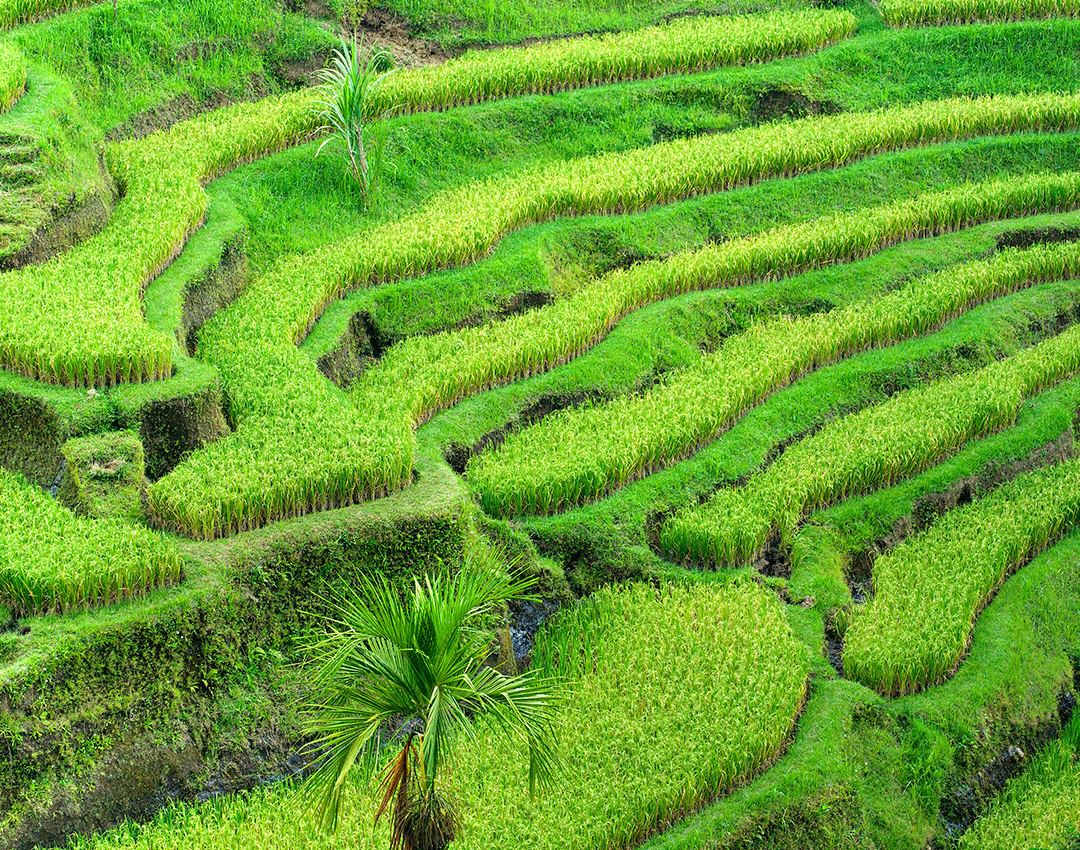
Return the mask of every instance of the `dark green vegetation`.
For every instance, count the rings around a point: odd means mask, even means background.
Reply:
[[[151,816],[169,800],[244,788],[299,769],[300,723],[293,706],[307,686],[292,666],[329,594],[373,573],[398,581],[450,564],[486,538],[521,556],[546,596],[564,603],[625,580],[704,585],[694,603],[713,605],[759,581],[771,629],[785,619],[792,635],[791,700],[810,660],[805,706],[781,755],[792,705],[779,704],[760,754],[719,773],[697,745],[691,774],[630,789],[645,816],[585,810],[571,822],[521,838],[526,818],[493,814],[467,841],[479,847],[557,846],[571,834],[624,844],[655,832],[649,847],[948,847],[1053,740],[1075,706],[1080,645],[1080,540],[1074,532],[1014,572],[979,615],[968,649],[950,677],[918,694],[891,700],[838,674],[844,635],[873,589],[873,562],[956,507],[994,492],[1020,474],[1073,456],[1080,383],[1075,376],[1030,396],[1007,426],[972,441],[911,477],[816,511],[767,544],[751,563],[716,572],[664,560],[659,531],[668,517],[771,466],[792,443],[899,394],[986,367],[1057,336],[1080,318],[1077,281],[1049,281],[975,306],[928,335],[851,355],[773,394],[700,451],[591,505],[551,517],[486,518],[459,473],[472,455],[557,409],[599,405],[671,382],[738,333],[783,316],[814,316],[895,291],[918,277],[1020,245],[1078,239],[1080,214],[1070,211],[987,223],[895,245],[863,259],[785,278],[678,296],[627,315],[599,344],[563,366],[465,399],[418,429],[414,485],[386,498],[282,522],[210,544],[166,538],[184,560],[181,583],[126,602],[60,616],[17,617],[0,607],[0,846],[33,846]],[[211,185],[207,222],[144,297],[147,322],[176,341],[176,372],[166,380],[87,394],[0,373],[0,464],[20,471],[85,517],[109,516],[138,527],[143,487],[237,424],[216,368],[196,358],[200,328],[275,264],[415,211],[441,191],[583,156],[774,122],[958,96],[1076,91],[1080,75],[1080,22],[1060,20],[904,31],[887,30],[870,4],[851,3],[859,34],[812,55],[750,66],[507,100],[387,120],[386,172],[366,207],[337,156],[314,157],[318,139],[241,166]],[[651,24],[682,11],[730,11],[711,3],[625,4],[392,3],[390,7],[329,7],[319,19],[260,0],[231,4],[134,1],[68,13],[11,33],[29,68],[26,94],[1,118],[9,266],[35,262],[102,227],[118,192],[100,162],[104,140],[135,137],[235,100],[255,99],[301,85],[335,42],[338,16],[366,22],[372,38],[396,37],[401,58],[432,37],[451,53],[466,45]],[[516,231],[476,264],[360,290],[332,304],[300,347],[335,383],[354,384],[371,362],[408,337],[491,323],[556,302],[607,273],[710,244],[977,181],[1078,168],[1080,133],[999,135],[873,156],[840,169],[763,182],[627,215],[562,218]],[[321,847],[278,792],[168,811],[144,831],[130,823],[97,844],[117,847],[136,837],[167,846],[250,847],[283,831]],[[658,623],[672,665],[697,659],[696,628]],[[630,753],[668,754],[629,725],[620,741]],[[730,786],[750,763],[756,777],[681,823],[675,821]],[[649,734],[679,743],[701,729],[664,726],[659,717]],[[1059,753],[1056,774],[1033,774],[1033,786],[1072,781]],[[589,817],[621,819],[618,835],[588,831]],[[370,841],[365,810],[351,826],[349,840]],[[585,674],[581,704],[602,686]],[[614,749],[597,735],[581,752]],[[471,806],[484,806],[483,788],[469,787]],[[673,683],[639,685],[649,695]],[[644,759],[657,777],[674,773]]]

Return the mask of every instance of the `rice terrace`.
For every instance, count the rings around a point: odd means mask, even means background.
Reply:
[[[742,850],[776,848],[1078,850],[1080,838],[1080,4],[1074,0],[131,0],[0,0],[0,849],[401,848],[408,850]]]

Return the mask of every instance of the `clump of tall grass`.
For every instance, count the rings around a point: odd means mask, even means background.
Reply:
[[[10,29],[14,27],[83,6],[91,5],[97,0],[0,0],[0,29]]]
[[[18,616],[58,613],[84,609],[142,595],[155,588],[180,581],[183,563],[172,544],[154,533],[117,521],[92,521],[77,516],[23,478],[0,467],[0,600]]]
[[[886,402],[832,422],[816,434],[788,448],[774,464],[752,478],[744,488],[719,490],[699,505],[682,510],[665,521],[659,534],[666,555],[676,560],[694,560],[724,564],[741,563],[751,559],[773,533],[791,531],[808,511],[891,483],[918,472],[972,440],[1012,423],[1024,398],[1080,371],[1080,326],[1074,326],[1057,336],[978,370],[895,395]]]

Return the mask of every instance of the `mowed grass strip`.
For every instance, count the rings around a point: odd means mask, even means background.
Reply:
[[[727,65],[755,63],[800,54],[855,34],[856,18],[848,11],[807,9],[748,16],[692,17],[638,30],[558,40],[525,47],[474,51],[440,65],[396,72],[373,93],[368,113],[374,117],[401,112],[436,110],[509,96],[555,92],[608,83],[651,78],[669,74],[698,72]]]
[[[599,590],[581,615],[570,612],[549,630],[548,643],[573,651],[579,646],[597,647],[597,667],[572,665],[559,731],[562,768],[555,787],[530,800],[527,789],[527,763],[518,742],[478,729],[476,743],[463,742],[456,753],[449,790],[457,795],[465,828],[455,845],[467,850],[559,850],[632,846],[650,831],[731,788],[771,763],[781,750],[804,699],[809,668],[808,650],[794,637],[775,594],[747,582],[720,586],[668,586],[658,590],[640,585]],[[126,825],[95,837],[72,839],[79,850],[126,847],[166,849],[197,847],[228,849],[349,847],[380,850],[389,843],[385,819],[374,832],[371,823],[379,800],[373,787],[352,786],[336,838],[320,835],[310,814],[297,811],[289,795],[271,790],[206,806],[176,806],[147,826]]]
[[[118,522],[90,520],[78,517],[21,476],[0,468],[0,600],[18,616],[59,613],[89,608],[143,595],[157,587],[176,583],[181,579],[182,561],[172,544],[153,532]]]
[[[239,430],[207,451],[196,452],[150,490],[151,517],[164,527],[195,537],[224,536],[283,517],[350,503],[360,495],[395,489],[411,482],[414,411],[393,404],[394,399],[367,399],[371,407],[358,413],[338,408],[303,420],[304,412],[319,407],[312,399],[326,396],[325,382],[311,361],[294,348],[328,304],[353,288],[471,261],[485,255],[508,230],[550,218],[592,212],[616,213],[739,185],[751,180],[842,164],[875,151],[983,134],[1072,127],[1080,118],[1080,95],[949,100],[878,112],[813,118],[718,136],[680,140],[622,154],[596,156],[540,168],[519,177],[490,180],[442,193],[417,213],[279,264],[203,328],[199,355],[219,366]],[[356,428],[367,422],[366,433],[394,448],[382,463],[369,464],[368,446],[362,450],[362,465],[349,465]],[[308,434],[318,434],[317,443],[339,459],[314,462]],[[328,418],[342,427],[339,453],[324,430]],[[273,456],[250,475],[242,472],[252,459]]]
[[[1055,18],[1074,18],[1080,15],[1080,2],[1076,0],[883,0],[879,8],[887,24],[892,27],[961,25],[979,22],[1000,22]]]
[[[874,596],[845,633],[844,673],[890,697],[912,693],[944,680],[960,663],[979,612],[1009,574],[1048,547],[1080,520],[1080,460],[1073,459],[1049,468],[1025,474],[974,503],[952,510],[923,534],[910,538],[876,561],[873,570]]]
[[[719,350],[660,386],[637,396],[623,396],[608,404],[558,411],[534,426],[511,434],[497,449],[472,458],[467,475],[488,514],[551,513],[600,498],[613,489],[683,459],[733,425],[746,410],[805,373],[861,351],[930,332],[976,304],[1043,281],[1068,279],[1080,275],[1080,244],[1068,243],[1003,253],[989,260],[971,263],[909,282],[898,290],[827,313],[763,322],[725,341]]]
[[[10,42],[0,42],[0,113],[9,109],[22,95],[25,91],[27,79],[26,69],[22,54],[16,45]]]
[[[984,368],[898,394],[882,404],[832,422],[816,434],[788,448],[778,460],[740,489],[720,489],[703,503],[678,512],[664,522],[659,533],[664,555],[673,560],[735,565],[751,560],[773,534],[791,531],[809,510],[890,484],[930,466],[971,440],[1012,424],[1025,397],[1053,385],[1080,370],[1080,326],[1073,326],[1059,335]]]

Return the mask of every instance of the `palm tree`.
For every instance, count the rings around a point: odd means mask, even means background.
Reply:
[[[382,799],[375,820],[390,812],[392,850],[441,850],[455,838],[459,819],[452,799],[436,781],[458,738],[475,738],[473,718],[485,717],[506,733],[522,737],[529,749],[529,793],[551,780],[556,764],[554,725],[557,701],[553,682],[531,673],[509,677],[481,664],[489,652],[489,633],[482,628],[482,621],[531,586],[532,580],[514,581],[489,561],[472,558],[456,576],[416,579],[409,599],[382,577],[363,582],[358,598],[342,600],[328,636],[313,647],[319,670],[315,680],[319,695],[311,726],[319,756],[315,772],[300,790],[317,803],[320,824],[326,829],[336,830],[348,772],[360,762],[371,776],[387,727],[405,717],[413,728],[381,776]]]

